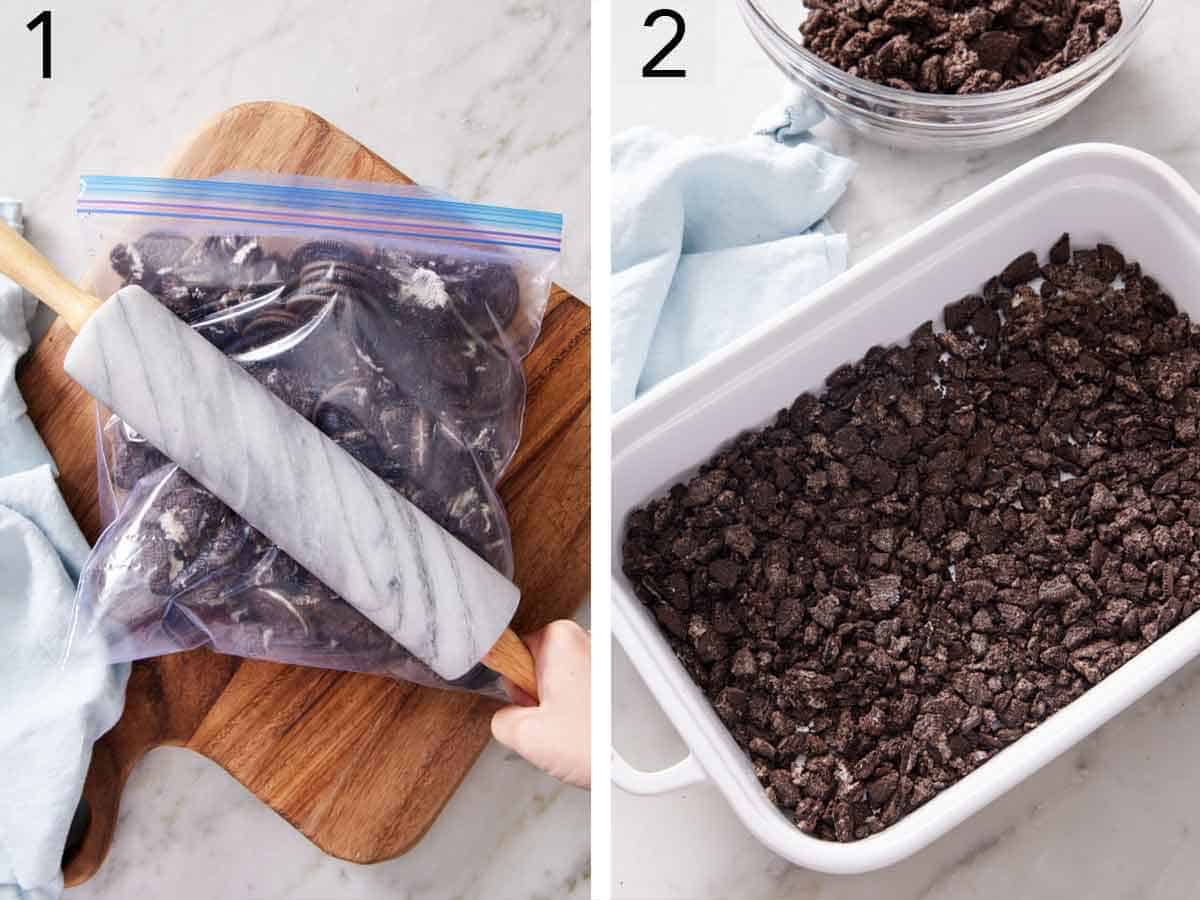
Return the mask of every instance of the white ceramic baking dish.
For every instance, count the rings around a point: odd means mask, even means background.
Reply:
[[[1110,241],[1154,276],[1195,319],[1200,313],[1200,197],[1175,171],[1146,154],[1112,145],[1080,145],[1048,153],[989,186],[862,263],[796,307],[662,386],[613,419],[613,631],[691,752],[681,763],[657,773],[640,772],[613,753],[613,780],[626,791],[643,794],[663,793],[708,779],[720,790],[744,824],[766,847],[794,863],[827,873],[861,873],[890,865],[916,853],[1112,718],[1200,653],[1200,616],[1192,617],[1091,690],[915,812],[879,834],[857,843],[839,844],[806,836],[767,800],[752,767],[677,660],[620,570],[622,532],[628,512],[683,478],[738,432],[763,424],[805,390],[819,388],[826,374],[875,345],[902,342],[921,321],[939,318],[943,305],[981,287],[983,281],[1025,250],[1036,249],[1042,258],[1062,231],[1070,232],[1075,246]]]

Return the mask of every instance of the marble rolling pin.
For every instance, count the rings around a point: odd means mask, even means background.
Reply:
[[[446,680],[458,679],[481,661],[536,698],[536,682],[530,651],[508,627],[519,600],[518,588],[414,506],[140,288],[126,287],[103,303],[68,282],[16,232],[0,224],[0,273],[6,274],[56,311],[77,335],[65,359],[66,373],[248,522]]]

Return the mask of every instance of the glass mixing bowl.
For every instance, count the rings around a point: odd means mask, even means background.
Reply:
[[[799,0],[738,0],[740,11],[756,41],[790,80],[805,89],[832,118],[872,139],[892,145],[922,149],[980,149],[1009,143],[1041,130],[1077,106],[1117,71],[1141,33],[1154,0],[1121,0],[1124,23],[1119,33],[1099,50],[1069,68],[1039,82],[989,94],[963,96],[919,93],[892,88],[852,76],[805,50],[798,27],[808,12]]]

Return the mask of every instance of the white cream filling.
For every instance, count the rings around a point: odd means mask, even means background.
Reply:
[[[443,309],[449,304],[450,298],[443,280],[434,270],[426,268],[417,268],[413,274],[409,286],[412,296],[421,307],[428,309]]]

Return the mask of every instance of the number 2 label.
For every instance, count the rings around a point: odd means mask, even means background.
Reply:
[[[675,26],[674,33],[665,45],[643,66],[642,73],[644,78],[686,78],[686,70],[681,68],[659,68],[659,64],[680,44],[684,36],[686,27],[683,16],[677,11],[665,8],[656,10],[648,15],[644,23],[644,27],[651,28],[661,19],[666,18],[673,22]]]

